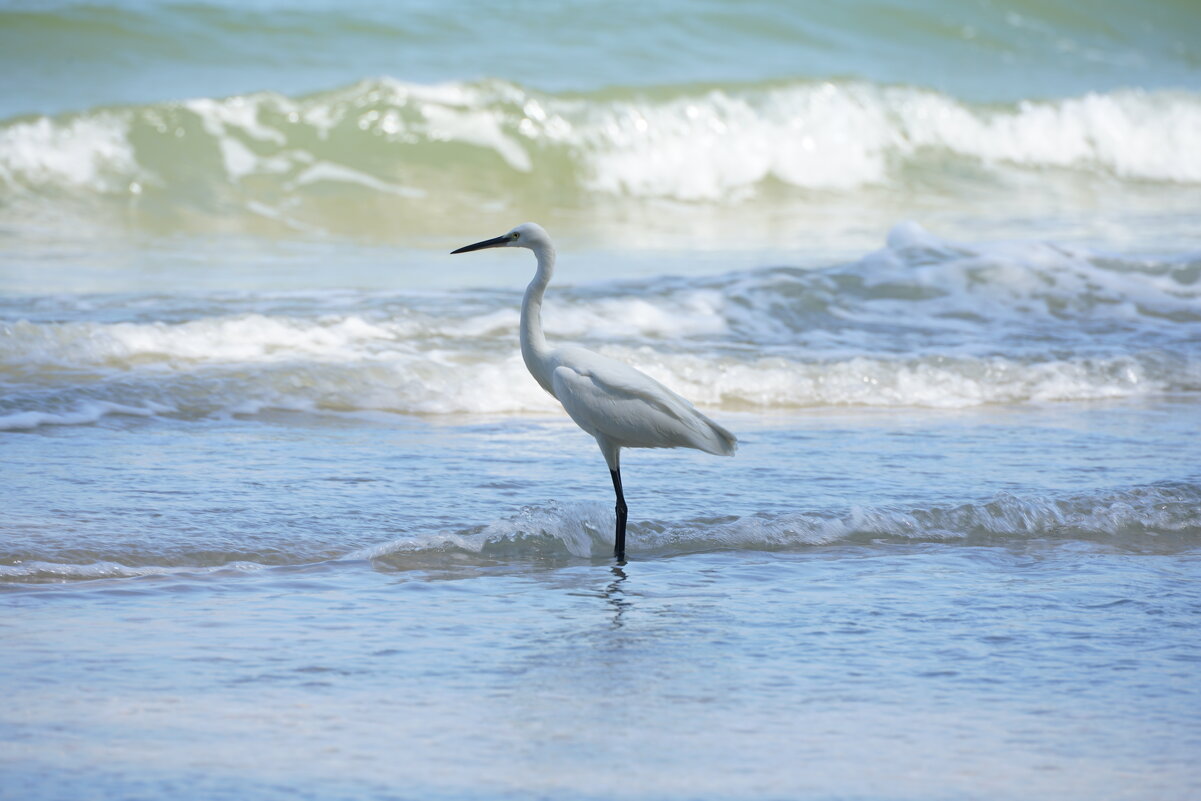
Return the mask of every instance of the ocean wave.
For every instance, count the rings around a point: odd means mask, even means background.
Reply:
[[[74,403],[69,407],[55,411],[33,410],[0,413],[0,431],[11,431],[30,430],[45,426],[68,426],[93,424],[110,415],[140,417],[151,417],[176,410],[170,407],[152,403],[147,405],[132,406],[108,401],[82,401]]]
[[[890,506],[808,510],[674,521],[648,520],[630,521],[627,546],[630,556],[677,556],[715,550],[779,551],[834,545],[887,546],[910,543],[1002,545],[1039,540],[1079,540],[1138,550],[1195,546],[1201,536],[1201,487],[1183,482],[1098,491],[1091,494],[1017,495],[1006,492],[981,501],[926,507]],[[439,531],[421,532],[352,550],[321,565],[326,568],[368,561],[380,570],[458,568],[542,558],[609,558],[613,549],[613,507],[606,503],[560,504],[552,501],[484,524]],[[233,551],[223,563],[218,554],[208,554],[204,563],[128,564],[113,559],[87,563],[63,563],[35,558],[0,565],[0,581],[16,584],[134,578],[239,575],[267,569],[289,570],[309,565],[304,561],[259,563]]]
[[[711,276],[671,277],[551,287],[543,317],[550,338],[595,344],[669,341],[673,350],[713,352],[748,346],[775,352],[782,348],[813,358],[932,351],[1005,356],[1068,350],[1103,344],[1184,345],[1201,329],[1201,261],[1196,256],[1159,259],[1117,256],[1037,241],[972,245],[945,240],[910,222],[896,225],[888,234],[886,246],[857,260],[821,268],[765,268]],[[164,367],[305,361],[346,363],[422,352],[468,362],[511,352],[518,332],[520,295],[517,291],[458,290],[414,295],[392,292],[327,291],[196,296],[62,295],[1,300],[0,370]]]
[[[13,564],[0,564],[0,582],[29,583],[44,583],[133,578],[157,576],[188,576],[197,575],[247,573],[260,571],[270,566],[255,562],[238,560],[216,565],[177,566],[157,565],[128,565],[113,561],[101,561],[83,564],[65,563],[37,560],[23,560]]]
[[[893,505],[764,513],[735,517],[705,517],[679,521],[631,520],[628,530],[630,556],[673,556],[717,550],[779,551],[838,545],[881,547],[913,543],[933,543],[1001,546],[1036,540],[1083,541],[1139,550],[1196,546],[1201,536],[1201,488],[1195,484],[1173,483],[1082,493],[1023,495],[1008,493],[962,504],[909,507]],[[326,568],[366,561],[382,570],[497,565],[513,560],[546,559],[606,559],[611,557],[613,512],[609,503],[563,504],[551,502],[543,506],[528,506],[511,515],[484,524],[417,533],[351,551],[320,564]],[[0,582],[37,583],[166,576],[174,577],[238,575],[270,569],[289,570],[309,564],[299,557],[292,563],[284,553],[271,565],[248,560],[242,552],[230,552],[223,563],[220,554],[208,553],[203,564],[125,564],[116,557],[89,563],[60,563],[45,559],[27,559],[0,566]]]
[[[439,204],[497,193],[507,197],[544,196],[573,203],[589,197],[664,198],[702,203],[733,203],[779,186],[804,191],[847,191],[870,187],[945,184],[950,160],[1002,181],[1015,174],[1043,174],[1050,170],[1122,181],[1201,185],[1201,96],[1191,92],[1126,90],[1007,105],[974,105],[934,91],[857,82],[809,82],[558,95],[502,81],[429,85],[381,78],[298,98],[268,92],[11,120],[0,125],[0,196],[7,204],[31,196],[78,202],[78,196],[136,201],[143,198],[182,209],[242,208],[246,214],[294,219],[329,212],[353,198],[421,207],[437,196]]]
[[[818,269],[774,268],[687,279],[668,277],[554,289],[544,318],[551,341],[583,343],[643,370],[699,404],[730,409],[872,406],[965,407],[987,404],[1135,398],[1201,390],[1201,360],[1194,346],[1201,327],[1201,265],[1194,260],[1127,259],[1034,242],[973,247],[940,239],[908,222],[891,230],[886,247],[853,262]],[[558,413],[558,406],[529,377],[517,349],[517,292],[459,291],[452,295],[348,292],[192,298],[180,309],[171,299],[82,296],[69,303],[34,298],[5,301],[4,315],[31,317],[0,324],[0,380],[8,384],[0,405],[0,429],[28,429],[46,425],[87,425],[111,416],[164,416],[190,419],[278,410],[348,413],[458,414]]]
[[[679,522],[631,521],[628,530],[628,550],[633,555],[668,555],[722,549],[753,550],[782,550],[846,543],[852,544],[938,542],[985,545],[1037,539],[1098,541],[1125,547],[1162,536],[1195,544],[1201,531],[1201,488],[1191,484],[1170,484],[1084,494],[1025,496],[1003,493],[979,502],[921,508],[886,506],[697,519]],[[465,553],[494,558],[544,556],[603,558],[612,554],[612,506],[598,503],[567,506],[524,507],[518,514],[482,526],[406,537],[353,552],[348,559],[369,559],[395,567],[422,553]]]
[[[462,363],[454,359],[436,361],[421,355],[382,357],[352,365],[293,363],[116,376],[75,386],[19,389],[8,393],[0,404],[0,430],[22,430],[47,425],[88,425],[110,416],[165,417],[184,419],[253,415],[272,410],[315,413],[476,414],[561,414],[556,402],[536,385],[516,352],[493,359]],[[885,407],[965,408],[993,404],[1150,398],[1170,393],[1201,392],[1201,361],[1158,351],[1113,356],[1023,361],[1001,357],[856,357],[830,362],[809,362],[777,357],[755,359],[717,358],[608,347],[601,350],[651,375],[700,405],[734,411],[850,406]]]

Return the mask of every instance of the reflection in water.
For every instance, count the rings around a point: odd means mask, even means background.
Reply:
[[[612,629],[620,628],[624,625],[622,619],[627,609],[633,605],[626,599],[624,590],[621,586],[628,578],[621,566],[615,566],[610,569],[614,579],[605,587],[604,594],[613,611]]]

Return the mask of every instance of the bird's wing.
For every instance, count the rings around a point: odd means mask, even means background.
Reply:
[[[688,401],[645,374],[625,364],[582,349],[570,349],[560,353],[559,366],[551,373],[555,394],[574,421],[588,433],[605,438],[619,447],[690,447],[718,454],[732,454],[736,445],[735,437],[699,412]]]

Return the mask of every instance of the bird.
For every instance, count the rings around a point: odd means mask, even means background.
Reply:
[[[620,470],[621,448],[692,448],[716,455],[733,456],[738,444],[735,435],[695,409],[690,402],[646,374],[622,362],[577,346],[550,347],[543,333],[541,310],[544,294],[553,274],[557,252],[547,232],[539,224],[524,222],[503,235],[452,250],[452,255],[494,248],[527,248],[536,256],[537,269],[523,296],[520,320],[520,346],[523,359],[531,375],[544,390],[557,399],[574,422],[595,439],[608,466],[616,498],[614,555],[618,562],[625,562],[627,510]]]

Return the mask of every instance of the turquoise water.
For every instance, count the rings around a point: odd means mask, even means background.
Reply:
[[[972,101],[1001,102],[1070,96],[1122,88],[1195,88],[1201,68],[1201,14],[1190,0],[1158,0],[1137,4],[1106,0],[1083,7],[1065,0],[956,3],[949,0],[839,3],[719,0],[614,4],[583,0],[560,3],[419,2],[256,0],[243,3],[104,2],[83,4],[47,0],[4,4],[3,57],[13,76],[4,100],[5,114],[72,111],[100,105],[221,96],[264,90],[298,95],[384,75],[423,84],[500,78],[551,92],[587,92],[612,87],[657,87],[841,78],[926,87]]]
[[[1197,619],[1201,602],[1201,13],[1194,3],[881,3],[294,3],[6,3],[0,13],[0,555],[0,798],[1189,799],[1201,793]],[[741,438],[733,460],[684,450],[624,453],[630,561],[613,564],[611,485],[597,448],[528,377],[517,349],[518,304],[534,264],[524,251],[447,254],[531,218],[548,227],[561,257],[544,309],[547,334],[629,362],[677,390]]]

